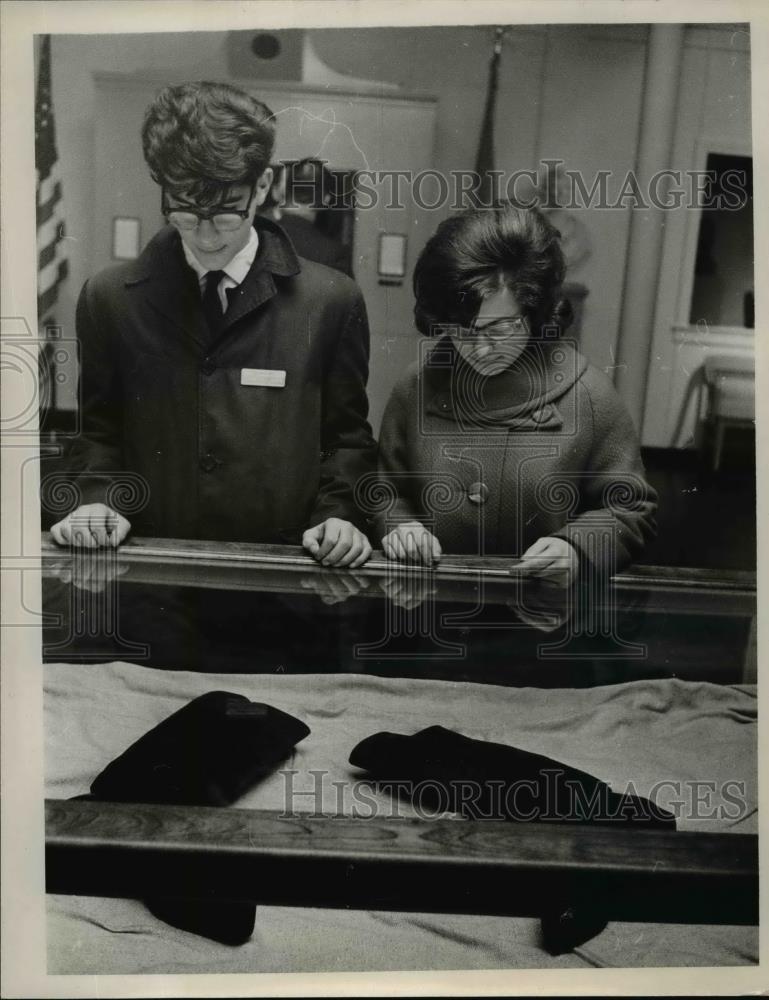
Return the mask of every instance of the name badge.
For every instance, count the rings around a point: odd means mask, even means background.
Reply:
[[[252,386],[281,388],[285,387],[286,381],[286,370],[275,370],[245,368],[241,370],[241,386]]]

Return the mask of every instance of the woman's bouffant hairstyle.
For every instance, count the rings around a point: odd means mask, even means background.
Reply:
[[[533,338],[541,336],[543,327],[556,327],[562,332],[571,322],[572,310],[567,300],[557,297],[565,275],[565,263],[559,240],[560,234],[538,209],[526,209],[510,204],[500,208],[471,210],[444,221],[422,251],[414,271],[415,316],[417,329],[425,335],[436,335],[453,326],[471,327],[484,297],[505,287],[512,293],[527,317]]]
[[[270,163],[275,141],[275,123],[273,114],[266,105],[242,90],[223,83],[199,82],[166,87],[159,92],[145,113],[142,129],[143,152],[153,180],[174,196],[187,198],[202,204],[212,204],[221,198],[223,186],[254,183]]]

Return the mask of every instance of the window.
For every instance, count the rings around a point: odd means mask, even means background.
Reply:
[[[689,320],[692,325],[706,324],[710,327],[753,327],[754,275],[753,214],[753,157],[719,153],[708,153],[706,167],[709,176],[704,188],[703,208],[700,217]]]

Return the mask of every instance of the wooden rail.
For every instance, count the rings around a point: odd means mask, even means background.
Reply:
[[[134,897],[173,896],[252,899],[263,904],[538,916],[544,906],[557,903],[598,906],[609,919],[685,923],[752,924],[758,921],[757,836],[744,834],[713,834],[544,823],[318,816],[247,810],[48,800],[46,804],[46,886],[49,893]]]
[[[314,577],[347,574],[350,570],[330,570],[321,566],[299,547],[294,546],[170,539],[131,538],[114,554],[125,574],[120,578],[127,583],[186,586],[266,592],[307,593],[306,583]],[[612,593],[621,601],[644,595],[646,609],[723,615],[755,613],[756,574],[744,571],[718,571],[696,568],[633,566],[613,578]],[[481,586],[485,604],[506,603],[531,577],[518,560],[496,556],[468,556],[449,554],[431,571],[431,581],[438,601],[477,602]],[[372,586],[360,590],[360,597],[382,597],[382,591],[373,584],[398,574],[419,574],[418,568],[395,564],[376,550],[365,566],[353,572]],[[41,541],[41,570],[50,577],[73,561],[73,550],[55,545],[46,531]],[[97,550],[86,550],[80,558],[86,558]]]

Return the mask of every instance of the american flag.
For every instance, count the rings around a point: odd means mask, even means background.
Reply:
[[[35,116],[35,149],[37,177],[36,215],[37,221],[38,275],[38,323],[41,328],[54,322],[51,312],[57,300],[59,285],[68,275],[68,263],[65,256],[64,225],[62,206],[62,190],[59,176],[54,117],[51,91],[50,36],[44,34],[41,38]]]

